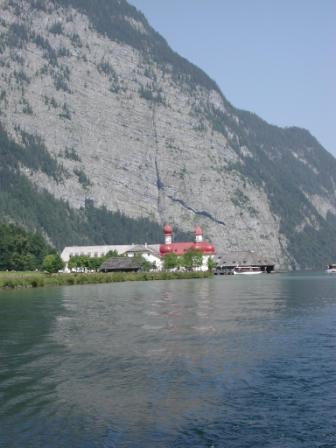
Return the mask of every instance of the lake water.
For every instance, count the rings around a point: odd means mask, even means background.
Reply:
[[[0,447],[36,448],[70,447],[147,447],[280,447],[336,447],[336,276],[324,274],[273,274],[250,277],[230,276],[199,280],[143,282],[0,292]]]

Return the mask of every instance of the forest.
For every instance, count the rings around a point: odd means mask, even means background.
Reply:
[[[14,270],[17,271],[29,271],[40,270],[42,267],[44,259],[49,255],[55,255],[55,249],[48,245],[42,236],[36,233],[28,232],[21,228],[12,224],[2,224],[0,226],[0,271]]]

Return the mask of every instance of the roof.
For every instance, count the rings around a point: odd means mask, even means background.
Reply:
[[[71,256],[78,255],[84,255],[92,257],[100,256],[104,256],[110,251],[117,251],[119,255],[123,254],[127,251],[132,249],[136,245],[132,244],[126,245],[109,245],[87,246],[77,246],[65,247],[62,252],[61,257],[64,262],[68,262]],[[157,253],[159,252],[159,244],[148,244],[147,248]]]
[[[135,245],[133,246],[129,249],[126,251],[126,253],[131,252],[150,252],[149,248],[143,245]]]
[[[152,251],[148,246],[142,245],[134,245],[125,252],[125,253],[134,252],[138,252],[142,253],[147,252],[152,252]]]
[[[126,257],[112,257],[107,260],[101,265],[99,269],[101,271],[110,270],[139,270],[141,267],[140,263],[135,259],[134,258]]]
[[[270,258],[256,252],[252,251],[233,251],[231,252],[219,253],[216,258],[217,265],[230,266],[243,265],[247,266],[252,265],[274,265],[275,261],[270,259]]]
[[[171,225],[169,224],[165,224],[163,228],[163,231],[165,235],[168,235],[172,234],[173,230]]]
[[[206,242],[175,242],[177,243],[165,244],[160,245],[160,252],[163,256],[169,253],[174,253],[177,255],[182,255],[191,250],[197,250],[206,255],[210,255],[215,253],[215,248],[210,243]]]
[[[136,245],[129,249],[125,252],[126,254],[131,253],[136,253],[141,254],[146,253],[151,254],[156,257],[159,258],[161,257],[160,253],[156,250],[148,246],[140,245]]]

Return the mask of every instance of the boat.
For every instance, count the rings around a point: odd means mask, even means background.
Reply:
[[[260,267],[254,266],[237,266],[233,268],[233,274],[236,275],[242,274],[243,275],[253,275],[260,274],[263,272]]]
[[[336,264],[329,264],[326,272],[329,273],[336,273]]]

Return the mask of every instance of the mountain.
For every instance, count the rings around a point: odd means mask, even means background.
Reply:
[[[162,223],[169,222],[182,231],[188,232],[198,223],[220,251],[252,250],[284,267],[318,267],[335,258],[336,188],[336,161],[308,131],[294,127],[282,128],[270,125],[253,113],[237,109],[228,102],[216,84],[201,70],[171,50],[165,40],[152,29],[143,15],[124,0],[42,0],[0,0],[0,131],[1,173],[0,210],[4,219],[42,231],[54,245],[107,242],[121,242],[121,228],[132,228],[131,237],[142,238],[138,232],[140,220],[144,229],[154,228],[146,236],[158,239]],[[110,226],[121,218],[125,225]]]

